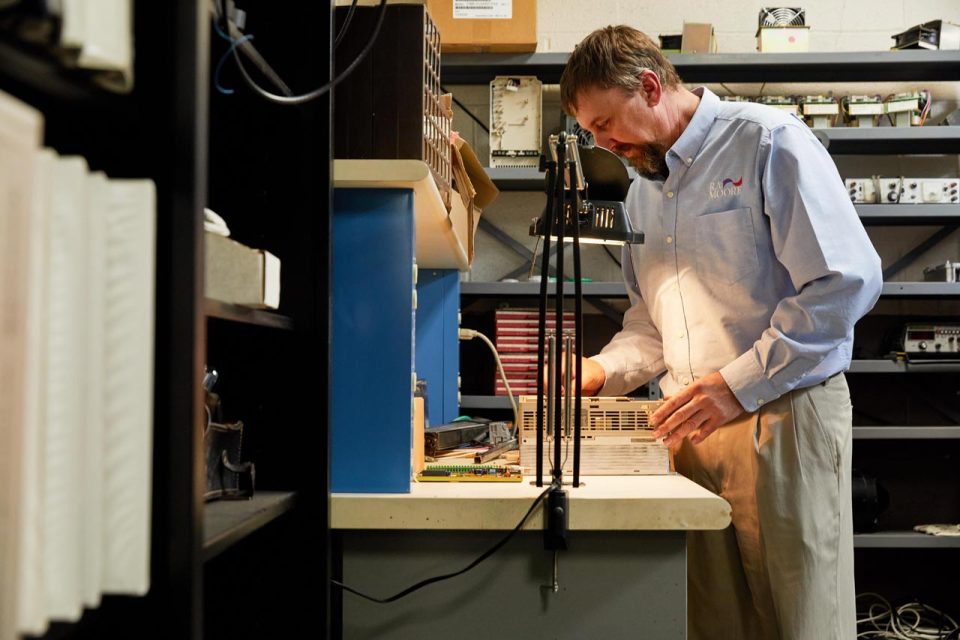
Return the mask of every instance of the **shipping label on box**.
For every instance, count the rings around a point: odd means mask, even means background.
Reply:
[[[453,0],[453,17],[456,19],[512,19],[512,0]]]
[[[441,51],[445,53],[458,52],[462,53],[475,52],[532,52],[536,50],[537,40],[537,0],[426,0],[428,10],[440,33],[441,39]]]

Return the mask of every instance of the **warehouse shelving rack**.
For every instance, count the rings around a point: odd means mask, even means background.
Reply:
[[[668,54],[684,82],[702,84],[719,83],[802,82],[929,81],[960,82],[960,51],[885,51],[881,52],[859,52],[772,54],[748,53],[716,54]],[[881,127],[870,129],[843,128],[817,129],[813,132],[832,155],[869,154],[960,154],[960,126],[928,126],[908,128]],[[558,83],[569,53],[536,53],[532,54],[455,54],[443,56],[442,79],[447,86],[462,84],[485,84],[498,75],[536,75],[544,84]],[[855,205],[864,226],[927,226],[942,227],[928,239],[884,271],[887,280],[915,258],[960,227],[960,205],[877,205]],[[855,427],[853,437],[859,442],[882,442],[908,443],[942,441],[946,444],[960,441],[960,421],[950,426],[889,426]],[[867,549],[960,549],[960,538],[946,539],[905,531],[856,534],[855,546]],[[463,309],[478,301],[533,301],[537,291],[535,283],[463,282],[461,292]],[[901,359],[854,359],[849,374],[854,375],[928,373],[952,376],[960,371],[960,363],[914,365]],[[882,297],[889,300],[955,300],[960,298],[960,283],[885,282]],[[544,175],[533,169],[487,169],[488,174],[502,191],[542,191]],[[584,296],[602,313],[619,323],[619,311],[603,300],[627,297],[622,282],[583,283]],[[468,410],[493,411],[509,409],[509,401],[501,396],[463,395],[461,405]],[[511,245],[505,233],[482,219],[481,228]],[[523,247],[513,247],[519,253],[530,253]],[[572,295],[572,287],[565,287],[564,295]]]

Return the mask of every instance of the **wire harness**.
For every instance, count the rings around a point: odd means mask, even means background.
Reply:
[[[960,638],[960,627],[951,616],[935,608],[917,601],[907,603],[898,607],[893,607],[888,600],[876,593],[868,592],[857,595],[857,638],[885,640],[955,640]]]

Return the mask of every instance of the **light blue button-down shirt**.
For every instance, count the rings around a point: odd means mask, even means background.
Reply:
[[[666,156],[670,176],[663,182],[637,178],[631,186],[626,203],[635,228],[645,232],[645,244],[623,248],[623,268],[631,307],[624,315],[623,328],[594,359],[603,366],[607,379],[601,395],[622,395],[664,372],[659,384],[668,396],[697,379],[718,370],[745,409],[751,411],[793,389],[813,385],[850,366],[854,324],[876,304],[882,285],[880,260],[864,230],[831,157],[802,121],[776,108],[749,103],[725,102],[703,87],[695,92],[702,98],[693,118]]]

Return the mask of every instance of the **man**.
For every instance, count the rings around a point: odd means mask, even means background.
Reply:
[[[730,501],[733,526],[721,532],[693,532],[688,539],[690,638],[846,640],[855,636],[855,618],[851,500],[851,403],[843,372],[850,364],[854,323],[873,307],[881,290],[880,261],[862,227],[831,158],[803,122],[789,114],[757,104],[722,102],[707,89],[686,90],[674,69],[647,35],[623,25],[592,32],[572,53],[561,80],[562,105],[601,145],[630,160],[640,175],[629,191],[626,204],[635,227],[645,233],[646,243],[624,249],[623,268],[631,303],[620,330],[598,356],[584,360],[583,393],[619,396],[658,376],[668,400],[654,416],[655,434],[674,450],[677,470]]]

